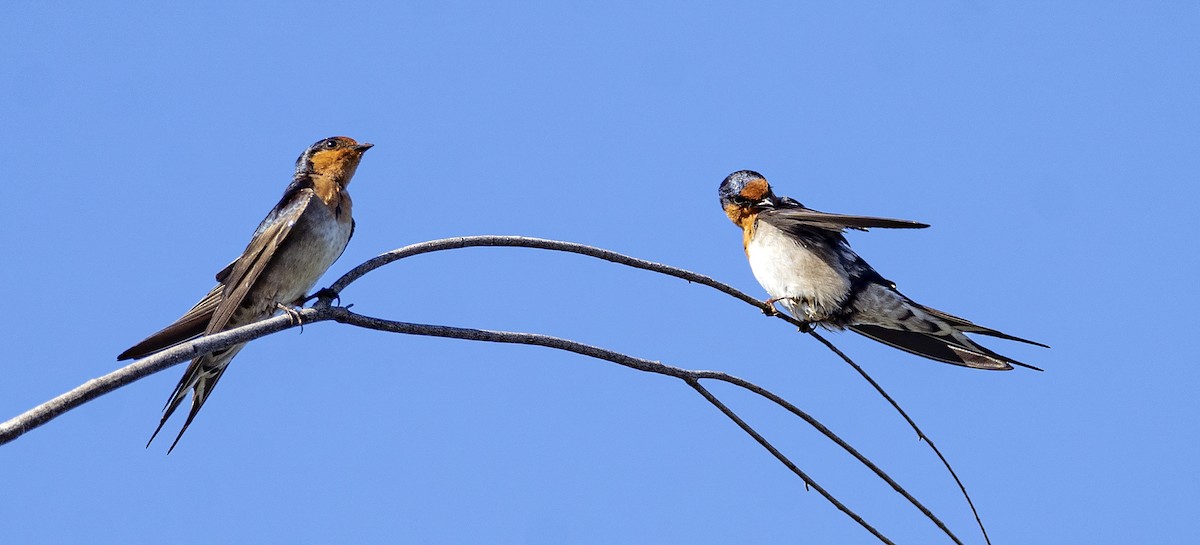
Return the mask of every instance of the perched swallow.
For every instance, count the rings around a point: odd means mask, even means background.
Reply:
[[[373,146],[368,143],[360,144],[348,137],[331,137],[312,144],[297,160],[293,179],[280,200],[260,224],[242,255],[216,274],[217,285],[189,311],[173,323],[120,354],[118,360],[139,358],[202,335],[209,335],[251,323],[303,304],[307,293],[324,273],[342,254],[355,229],[351,213],[352,201],[346,189],[365,151]],[[191,388],[192,402],[187,419],[168,452],[173,449],[205,402],[228,365],[245,344],[240,344],[193,359],[166,404],[160,423],[151,438],[151,443]]]
[[[904,220],[825,213],[810,209],[790,198],[776,196],[765,178],[757,172],[743,170],[730,174],[721,184],[718,191],[721,204],[727,216],[743,230],[743,245],[755,277],[771,296],[767,303],[781,302],[795,318],[833,330],[849,329],[872,339],[905,351],[937,361],[981,369],[1008,370],[1015,365],[1041,370],[1035,367],[998,354],[972,341],[964,333],[975,333],[1047,347],[1043,344],[1009,335],[916,303],[899,292],[894,283],[885,279],[851,249],[843,234],[844,229],[891,228],[926,228],[927,224]]]

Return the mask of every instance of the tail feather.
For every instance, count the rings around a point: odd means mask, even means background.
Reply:
[[[979,369],[998,370],[1011,370],[1014,365],[1040,370],[1033,366],[996,353],[974,342],[966,333],[976,333],[1040,346],[1044,345],[975,324],[965,319],[918,304],[902,294],[891,283],[869,282],[856,295],[853,304],[853,313],[848,318],[846,326],[859,334],[901,350],[937,361]]]
[[[184,396],[180,395],[173,395],[164,408],[164,411],[159,423],[146,445],[147,449],[161,430],[169,418],[178,407],[182,401]],[[175,388],[178,392],[179,387]]]
[[[1050,348],[1048,345],[1038,342],[1018,337],[976,324],[965,319],[954,315],[913,302],[909,299],[909,304],[915,305],[927,313],[952,325],[958,330],[969,333],[974,333],[1009,340],[1020,342],[1045,348]]]
[[[186,396],[188,389],[192,391],[191,407],[185,422],[168,450],[168,454],[174,449],[208,398],[226,369],[228,364],[244,345],[237,345],[223,351],[198,358],[193,361],[168,400],[158,426],[147,443],[147,448],[152,443],[167,421],[178,408]]]
[[[167,454],[170,454],[176,446],[194,419],[204,402],[197,397],[193,399],[193,403],[190,409],[187,417],[177,436],[169,447]]]
[[[899,330],[868,324],[855,324],[848,327],[853,331],[877,341],[907,352],[941,362],[979,369],[992,370],[1011,370],[1015,365],[1041,371],[1040,368],[1003,356],[973,343],[966,345],[952,337],[920,332]]]

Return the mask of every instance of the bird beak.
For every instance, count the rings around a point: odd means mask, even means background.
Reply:
[[[353,148],[360,153],[364,152],[369,149],[373,147],[373,144],[369,143],[363,143]]]
[[[756,208],[768,208],[776,206],[776,202],[772,196],[769,196],[757,202],[753,206]]]

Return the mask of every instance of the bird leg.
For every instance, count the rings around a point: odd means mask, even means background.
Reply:
[[[780,311],[774,305],[779,301],[787,299],[796,300],[796,297],[778,297],[764,300],[763,303],[769,307],[769,309],[765,308],[762,311],[768,316],[776,316],[780,314]],[[803,321],[803,325],[798,327],[798,330],[803,333],[808,333],[814,330],[815,326],[813,322]]]
[[[281,303],[276,303],[276,307],[290,316],[294,324],[301,326],[301,333],[303,330],[303,322],[300,314],[292,305],[288,305]]]
[[[763,313],[768,316],[776,316],[780,314],[780,311],[774,306],[777,301],[787,298],[770,298],[763,301],[763,304],[769,307],[762,309]]]
[[[312,295],[311,295],[300,300],[296,306],[302,306],[313,299],[317,299],[319,304],[324,303],[324,306],[331,306],[335,300],[339,306],[341,304],[340,293],[329,288],[322,288]]]

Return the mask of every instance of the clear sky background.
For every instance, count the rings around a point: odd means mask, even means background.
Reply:
[[[511,8],[490,2],[322,2],[180,7],[148,2],[124,7],[17,1],[0,22],[0,120],[4,129],[0,336],[6,349],[0,415],[5,419],[118,366],[114,355],[182,314],[207,291],[287,185],[296,155],[317,139],[341,134],[373,143],[351,187],[359,230],[321,285],[373,255],[414,242],[469,234],[519,234],[587,243],[694,270],[764,298],[741,252],[741,235],[719,210],[715,189],[728,172],[758,169],[783,193],[817,209],[923,220],[931,229],[849,234],[853,247],[917,301],[1053,346],[1052,351],[989,339],[988,346],[1047,371],[981,372],[925,361],[848,333],[829,335],[891,391],[942,448],[972,493],[995,543],[1178,543],[1193,539],[1199,490],[1195,351],[1196,187],[1200,170],[1200,10],[1194,2],[1144,4],[942,2],[903,7],[888,3],[540,3]],[[244,349],[174,454],[164,455],[169,439],[143,448],[183,367],[176,367],[88,404],[0,448],[0,514],[6,542],[172,543],[873,543],[873,538],[833,508],[681,382],[554,350],[382,334],[328,323],[263,338]],[[956,487],[924,444],[858,376],[812,339],[714,290],[577,256],[520,249],[468,249],[413,258],[375,272],[342,294],[360,312],[399,320],[547,333],[685,367],[725,370],[781,393],[843,435],[934,510],[968,543],[983,543]],[[899,543],[948,543],[915,509],[796,418],[748,395],[715,384],[712,388],[815,478]]]

